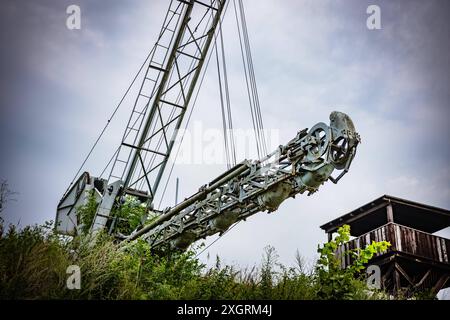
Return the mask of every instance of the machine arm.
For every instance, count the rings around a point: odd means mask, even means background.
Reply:
[[[185,249],[194,241],[216,233],[223,233],[234,223],[260,211],[274,212],[284,200],[307,191],[309,195],[317,191],[320,185],[329,180],[336,182],[347,172],[354,157],[360,138],[356,132],[352,121],[346,114],[339,112],[333,112],[330,116],[330,126],[320,122],[309,130],[305,129],[299,132],[296,137],[270,154],[260,161],[253,162],[246,160],[237,165],[206,185],[200,188],[198,192],[174,207],[169,209],[155,221],[130,235],[127,240],[142,238],[151,243],[154,249],[168,243],[172,248]],[[331,176],[334,170],[344,170],[336,179]]]

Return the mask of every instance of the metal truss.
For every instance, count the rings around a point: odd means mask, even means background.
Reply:
[[[109,185],[116,181],[123,181],[122,191],[118,194],[131,194],[147,200],[148,204],[152,203],[156,191],[160,182],[175,142],[177,131],[180,127],[191,99],[192,95],[225,4],[225,0],[211,0],[207,3],[193,0],[171,0],[157,42],[152,50],[150,60],[138,95],[135,101],[132,113],[125,130],[121,144],[114,161],[108,181]]]
[[[133,240],[139,237],[145,239],[155,248],[170,242],[172,248],[185,249],[194,241],[216,233],[223,233],[234,223],[260,211],[274,212],[284,199],[309,191],[308,196],[318,190],[319,186],[329,179],[336,183],[348,170],[356,152],[356,148],[360,140],[351,120],[347,115],[339,112],[333,112],[330,117],[330,127],[323,123],[319,123],[309,130],[305,129],[299,132],[296,137],[287,144],[279,148],[260,161],[252,162],[244,161],[201,188],[198,192],[173,208],[169,209],[154,222],[131,235],[127,240]],[[344,171],[335,179],[330,176],[335,169]]]

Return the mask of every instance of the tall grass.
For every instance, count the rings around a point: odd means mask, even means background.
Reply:
[[[230,265],[223,265],[217,256],[215,266],[208,268],[195,258],[195,250],[181,253],[173,252],[163,255],[153,255],[147,242],[139,241],[125,247],[102,235],[93,245],[86,237],[79,237],[70,240],[54,234],[50,222],[42,226],[27,227],[21,230],[11,226],[5,229],[0,224],[0,299],[316,299],[325,298],[318,293],[325,291],[314,267],[307,271],[301,258],[297,256],[298,265],[292,267],[279,264],[275,248],[267,247],[259,266],[242,270]],[[375,297],[367,289],[363,280],[355,279],[344,296],[348,299],[367,299]],[[79,265],[81,272],[81,288],[77,290],[69,290],[66,285],[67,277],[66,270],[69,265]]]

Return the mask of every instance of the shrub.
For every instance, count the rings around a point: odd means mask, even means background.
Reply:
[[[349,269],[343,270],[339,268],[333,253],[337,245],[348,240],[348,228],[341,229],[337,238],[319,249],[321,255],[316,267],[308,271],[297,254],[298,267],[286,267],[279,263],[277,253],[273,247],[266,247],[260,266],[242,270],[228,265],[223,266],[217,256],[215,267],[207,268],[196,257],[196,249],[185,252],[170,252],[158,255],[152,252],[148,243],[142,240],[131,243],[117,243],[109,236],[101,233],[97,237],[95,243],[87,236],[81,235],[72,239],[67,239],[54,234],[49,222],[43,226],[33,226],[18,230],[11,225],[6,232],[0,233],[0,299],[364,299],[373,298],[360,274],[365,264],[374,253],[385,248],[386,244],[374,244],[358,252],[352,252],[348,254],[358,254],[357,262]],[[69,290],[66,286],[66,270],[69,265],[79,265],[81,272],[81,290]]]
[[[353,256],[353,263],[345,269],[341,268],[340,260],[336,253],[337,248],[350,240],[350,226],[344,225],[338,229],[338,235],[331,241],[318,248],[319,257],[316,268],[316,280],[319,287],[317,296],[321,299],[357,299],[368,298],[372,295],[367,289],[364,279],[365,275],[362,272],[369,261],[371,260],[375,253],[384,252],[391,244],[385,241],[377,242],[373,242],[365,248],[358,248],[344,252],[344,254]]]

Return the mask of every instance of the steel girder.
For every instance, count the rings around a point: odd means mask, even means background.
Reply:
[[[151,58],[138,95],[135,102],[132,114],[128,122],[121,145],[110,174],[109,183],[116,179],[123,181],[123,192],[141,196],[147,195],[149,205],[154,198],[176,139],[177,133],[182,123],[190,102],[225,4],[225,0],[213,0],[210,5],[199,1],[187,0],[172,0],[166,15],[157,43],[153,49]]]
[[[173,208],[168,209],[157,220],[131,235],[128,240],[140,238],[146,239],[154,249],[169,242],[172,248],[186,249],[191,243],[197,240],[216,233],[223,233],[235,222],[242,220],[260,211],[274,212],[284,200],[307,191],[309,195],[317,191],[320,185],[329,179],[335,183],[347,172],[354,157],[360,139],[351,120],[345,113],[333,112],[330,116],[330,126],[323,123],[318,123],[308,131],[307,129],[300,131],[295,138],[285,145],[280,147],[260,161],[244,161],[201,188],[198,192]],[[343,170],[337,178],[330,176],[334,170]]]

